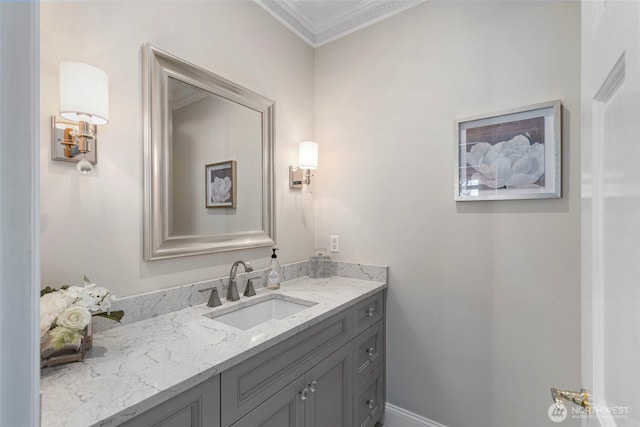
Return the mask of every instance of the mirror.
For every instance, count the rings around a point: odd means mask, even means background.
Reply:
[[[146,43],[143,47],[144,176],[144,260],[151,260],[274,245],[273,156],[274,102],[232,82],[151,46]]]

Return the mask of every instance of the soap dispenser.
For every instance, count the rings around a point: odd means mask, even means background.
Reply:
[[[271,262],[269,271],[267,275],[267,283],[266,288],[271,290],[275,290],[280,288],[281,276],[282,278],[281,272],[281,268],[276,255],[277,248],[272,248],[273,253],[271,257]]]

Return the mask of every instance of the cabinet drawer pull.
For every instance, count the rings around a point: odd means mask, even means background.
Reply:
[[[308,393],[308,389],[305,387],[300,393],[300,397],[303,401],[307,399]]]
[[[369,317],[373,317],[375,313],[375,307],[370,307],[367,311],[367,313]]]
[[[315,393],[317,389],[317,383],[316,379],[309,384],[309,390],[313,393]]]
[[[369,356],[369,357],[373,357],[373,356],[375,353],[375,349],[372,347],[371,347],[366,350],[366,351]]]
[[[369,408],[372,409],[373,409],[375,405],[375,401],[373,400],[369,400],[366,402]]]

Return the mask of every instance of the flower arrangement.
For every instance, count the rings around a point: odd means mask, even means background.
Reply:
[[[80,349],[85,334],[86,328],[90,326],[92,316],[101,316],[119,322],[124,315],[123,311],[111,311],[111,305],[115,298],[106,288],[98,286],[84,275],[84,286],[72,286],[64,285],[59,290],[49,287],[41,289],[40,306],[41,357],[45,358],[54,355],[56,351],[70,348],[76,352]]]

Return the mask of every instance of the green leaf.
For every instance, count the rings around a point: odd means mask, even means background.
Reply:
[[[66,285],[62,285],[60,289],[63,290],[65,290],[69,288],[71,286],[69,285],[64,284]]]
[[[43,289],[41,289],[40,295],[41,297],[46,294],[55,292],[58,290],[56,289],[48,286]]]
[[[93,316],[103,317],[117,322],[120,323],[122,318],[124,317],[124,312],[123,310],[119,310],[117,311],[111,311],[110,314],[103,312],[93,314]]]
[[[92,283],[90,279],[85,275],[83,277],[83,281],[86,283]]]
[[[51,343],[54,350],[58,350],[62,348],[66,345],[72,344],[76,342],[80,342],[82,335],[82,331],[79,329],[74,329],[58,326],[49,331],[51,338]]]

